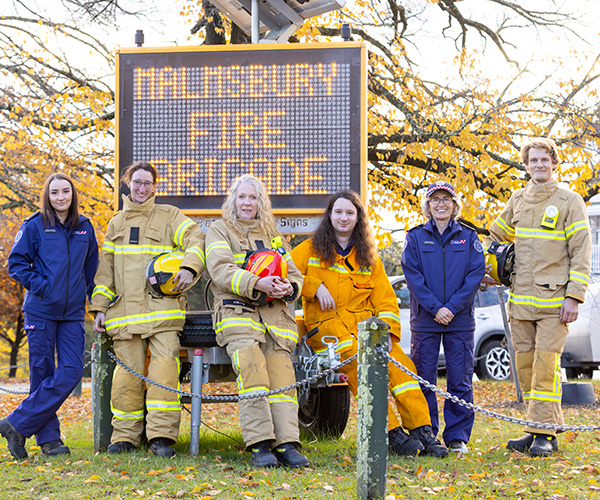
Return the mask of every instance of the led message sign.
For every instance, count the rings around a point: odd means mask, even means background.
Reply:
[[[269,190],[275,214],[314,214],[322,212],[328,195],[343,189],[352,189],[364,195],[366,180],[366,50],[362,44],[345,43],[341,44],[222,46],[167,50],[143,48],[121,50],[118,56],[118,114],[117,131],[119,172],[134,161],[149,160],[159,171],[157,194],[160,201],[178,206],[189,214],[215,214],[219,210],[233,180],[246,172],[261,178]]]

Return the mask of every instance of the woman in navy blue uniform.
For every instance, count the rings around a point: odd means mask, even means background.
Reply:
[[[472,379],[474,366],[474,298],[484,274],[484,257],[482,245],[475,231],[457,221],[461,208],[461,203],[450,183],[438,180],[428,188],[422,204],[422,210],[428,221],[408,231],[402,258],[402,267],[411,296],[411,357],[420,376],[432,383],[436,383],[440,345],[443,344],[446,362],[448,392],[469,402],[473,401]],[[443,439],[449,451],[466,453],[474,421],[474,411],[447,400],[444,406],[445,427]],[[428,402],[434,435],[438,433],[439,423],[436,395],[424,387],[423,392]]]
[[[9,450],[16,459],[28,458],[24,440],[35,434],[42,453],[48,456],[69,454],[71,450],[61,441],[60,426],[56,412],[80,381],[84,370],[85,339],[84,318],[86,297],[90,297],[94,286],[93,279],[98,265],[98,247],[93,226],[87,218],[79,214],[77,192],[72,180],[62,173],[54,173],[46,180],[41,199],[41,209],[25,220],[15,238],[8,262],[10,276],[21,283],[26,290],[23,308],[25,328],[29,345],[30,393],[12,413],[0,421],[0,434],[7,439]]]

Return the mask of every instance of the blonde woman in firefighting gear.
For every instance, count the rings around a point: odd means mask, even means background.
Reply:
[[[179,387],[179,334],[185,322],[185,296],[156,296],[147,283],[146,270],[153,257],[179,249],[185,252],[179,271],[174,278],[175,292],[184,290],[203,272],[205,264],[203,235],[198,225],[173,206],[156,203],[155,192],[158,174],[151,163],[140,161],[129,166],[121,179],[131,191],[129,196],[122,195],[123,210],[117,213],[110,222],[102,249],[90,310],[96,313],[94,328],[96,332],[106,332],[113,340],[113,349],[119,360],[139,373],[144,373],[147,354],[151,353],[147,377],[157,382],[175,389]],[[113,431],[107,453],[123,453],[133,451],[139,446],[144,427],[144,414],[146,410],[146,436],[153,454],[163,457],[173,457],[176,451],[171,447],[178,440],[181,409],[178,395],[149,383],[144,397],[144,382],[117,365],[113,377],[111,399],[112,421]]]
[[[400,318],[397,300],[382,263],[376,252],[376,243],[369,226],[368,215],[358,194],[352,191],[342,191],[331,198],[324,217],[312,238],[302,243],[292,250],[293,261],[304,276],[304,284],[302,289],[304,320],[308,331],[318,328],[318,332],[307,340],[316,352],[323,352],[326,348],[321,339],[326,336],[338,338],[337,350],[344,361],[357,353],[357,323],[374,315],[387,322],[390,326],[391,346],[390,356],[415,373],[415,366],[402,350],[399,344],[400,334]],[[426,455],[444,457],[448,456],[448,451],[433,434],[428,406],[418,382],[390,362],[389,366],[389,387],[401,417],[401,424],[390,403],[388,409],[389,450],[400,456]],[[348,384],[353,394],[357,396],[357,362],[355,360],[340,369],[348,376]]]
[[[271,209],[271,203],[264,184],[252,175],[243,175],[234,181],[222,208],[222,219],[211,224],[206,237],[207,270],[213,283],[214,303],[214,326],[218,344],[225,347],[231,359],[237,378],[238,391],[241,396],[252,396],[290,385],[296,382],[291,356],[298,340],[298,331],[294,318],[288,308],[288,303],[296,301],[302,286],[302,277],[286,251],[283,255],[289,266],[288,277],[270,276],[261,278],[242,268],[247,254],[261,248],[270,249],[281,241]],[[282,393],[239,400],[239,416],[243,439],[251,456],[251,464],[258,467],[271,467],[281,465],[294,468],[308,466],[309,462],[299,451],[298,405],[296,391],[292,389]],[[265,296],[273,300],[264,302]]]
[[[484,243],[514,241],[515,259],[509,296],[509,306],[511,333],[516,359],[516,367],[527,410],[527,420],[560,425],[564,423],[561,407],[561,372],[560,359],[568,333],[568,324],[577,319],[579,303],[583,302],[589,280],[591,264],[591,233],[585,205],[581,196],[560,185],[554,177],[559,161],[556,144],[551,139],[537,138],[526,143],[521,150],[521,158],[531,179],[524,188],[517,190],[511,197],[501,214],[490,227],[490,236]],[[547,456],[558,450],[555,430],[526,427],[524,437],[507,441],[507,449],[530,453],[534,456]]]

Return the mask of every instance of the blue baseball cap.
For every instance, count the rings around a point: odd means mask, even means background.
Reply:
[[[444,181],[437,181],[431,185],[430,185],[426,192],[426,198],[429,198],[434,192],[439,190],[443,190],[449,193],[453,197],[451,198],[456,198],[457,196],[453,186],[449,183]]]

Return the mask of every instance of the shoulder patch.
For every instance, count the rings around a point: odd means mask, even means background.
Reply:
[[[15,245],[22,237],[23,235],[23,231],[21,228],[17,233],[15,237],[14,241]]]
[[[478,240],[474,241],[473,246],[474,250],[479,253],[483,253],[483,246],[481,242],[477,239]]]

